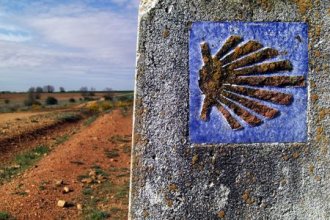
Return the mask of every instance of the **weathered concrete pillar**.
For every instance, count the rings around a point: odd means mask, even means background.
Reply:
[[[141,0],[137,62],[134,133],[130,203],[130,219],[318,219],[330,219],[330,166],[329,139],[330,127],[329,42],[330,2],[326,0],[267,0]]]

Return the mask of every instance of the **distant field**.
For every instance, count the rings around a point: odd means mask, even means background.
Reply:
[[[84,97],[78,92],[68,92],[66,93],[41,93],[41,100],[45,100],[48,96],[52,96],[61,101],[69,100],[71,98],[79,99]],[[3,104],[6,99],[16,102],[23,102],[27,97],[27,93],[6,93],[4,94],[0,94],[0,103]],[[96,92],[94,97],[97,98],[101,98],[109,93],[103,92]],[[121,94],[121,92],[114,92],[114,94]]]
[[[52,93],[40,93],[40,99],[36,100],[41,103],[41,107],[29,107],[24,105],[24,101],[28,98],[28,93],[0,93],[0,113],[7,113],[23,111],[40,110],[42,109],[45,110],[48,108],[61,108],[74,105],[80,104],[91,100],[89,99],[95,100],[99,100],[110,94],[114,97],[118,97],[130,95],[134,95],[132,91],[114,91],[110,93],[108,92],[95,92],[94,96],[89,96],[87,101],[80,92],[72,92],[58,93],[60,92]],[[58,100],[58,104],[53,106],[47,106],[44,101],[50,96],[55,98]],[[74,99],[74,102],[70,102],[70,99]]]

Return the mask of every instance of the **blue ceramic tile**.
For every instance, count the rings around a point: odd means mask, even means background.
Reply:
[[[211,54],[213,57],[230,36],[237,35],[244,38],[243,44],[250,40],[260,42],[265,47],[274,48],[280,52],[280,56],[263,62],[273,62],[283,60],[288,60],[292,63],[293,71],[283,71],[279,73],[262,75],[265,76],[282,75],[289,76],[304,76],[307,84],[308,62],[308,44],[307,25],[304,23],[283,23],[279,22],[261,23],[229,22],[197,22],[192,25],[190,33],[189,55],[190,81],[190,108],[189,129],[190,141],[193,143],[247,143],[270,142],[305,142],[307,139],[307,120],[306,116],[307,104],[307,86],[303,87],[264,87],[258,88],[265,90],[279,91],[283,93],[292,94],[294,98],[290,105],[281,105],[259,100],[261,103],[280,111],[280,115],[272,119],[268,119],[244,107],[242,108],[255,115],[263,121],[261,125],[253,127],[232,112],[230,108],[225,107],[244,128],[239,130],[233,130],[229,125],[223,115],[214,106],[211,110],[209,120],[204,122],[200,117],[204,99],[204,95],[199,87],[199,71],[203,66],[203,62],[201,52],[201,43],[207,42],[210,48]]]

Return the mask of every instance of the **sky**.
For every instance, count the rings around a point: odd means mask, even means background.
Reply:
[[[139,0],[0,0],[0,91],[25,91],[32,86],[42,86],[50,84],[57,88],[62,86],[67,90],[76,90],[83,86],[93,87],[100,91],[108,87],[117,90],[133,90],[134,81],[138,7]]]

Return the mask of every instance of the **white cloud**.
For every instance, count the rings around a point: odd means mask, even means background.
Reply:
[[[100,88],[105,87],[103,83],[116,82],[117,89],[132,89],[134,74],[137,21],[137,10],[127,10],[127,13],[111,11],[111,9],[101,9],[88,7],[80,3],[78,4],[68,4],[50,8],[45,4],[39,4],[38,12],[32,13],[32,9],[22,15],[14,16],[0,10],[0,17],[4,22],[0,22],[0,78],[7,79],[9,75],[16,77],[17,85],[24,84],[18,82],[29,80],[32,74],[38,78],[53,80],[60,84],[61,80],[69,78],[77,80],[75,84],[86,85],[85,78],[90,83],[100,84]],[[137,7],[136,0],[123,1],[127,7]],[[5,85],[10,89],[16,85]],[[54,80],[49,74],[55,75]],[[7,31],[1,32],[1,28]],[[2,91],[4,85],[0,85]],[[119,5],[121,2],[116,0]]]
[[[115,64],[127,65],[127,59],[130,60],[134,57],[134,52],[132,51],[135,47],[136,39],[136,22],[132,19],[121,16],[114,13],[100,12],[93,12],[82,15],[84,16],[66,16],[42,18],[34,18],[30,20],[28,25],[30,25],[39,33],[43,36],[46,42],[63,46],[68,48],[79,49],[85,53],[89,57],[97,57],[101,60]]]
[[[1,53],[0,54],[0,67],[20,68],[24,67],[28,68],[35,67],[40,67],[44,66],[45,67],[52,68],[52,65],[56,64],[57,68],[61,66],[65,63],[60,60],[64,60],[83,59],[82,55],[78,53],[66,52],[50,50],[46,48],[32,46],[20,43],[16,43],[0,42]]]
[[[139,4],[139,0],[111,0],[111,2],[121,7],[131,8],[135,8],[137,9]]]
[[[126,0],[111,0],[111,2],[117,5],[122,6],[126,4],[127,4],[128,1]]]

